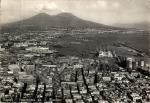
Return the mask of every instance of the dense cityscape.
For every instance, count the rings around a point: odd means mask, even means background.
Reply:
[[[0,103],[150,103],[150,0],[0,0]]]
[[[106,33],[106,31],[93,30],[79,30],[68,32],[64,29],[54,29],[50,31],[31,32],[21,33],[16,34],[6,33],[1,34],[0,51],[0,102],[30,102],[57,103],[150,103],[150,71],[149,56],[134,49],[133,48],[125,47],[124,44],[115,44],[116,48],[126,49],[133,55],[123,55],[119,54],[117,50],[107,47],[100,47],[96,50],[89,54],[91,56],[84,56],[84,52],[80,56],[74,55],[64,54],[60,51],[52,47],[62,48],[58,40],[55,40],[63,37],[65,33],[71,33],[71,37],[76,37],[74,38],[81,39],[85,42],[90,41],[85,38],[79,38],[80,33],[86,32],[89,33]],[[71,41],[76,45],[80,44],[80,42],[75,42]],[[115,34],[116,31],[110,31]]]

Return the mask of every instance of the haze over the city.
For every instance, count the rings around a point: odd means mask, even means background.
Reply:
[[[55,15],[59,13],[66,12],[72,13],[73,14],[83,19],[92,21],[105,24],[114,24],[125,23],[125,24],[129,23],[148,22],[150,21],[150,0],[1,0],[1,23],[7,23],[16,21],[31,17],[31,16],[44,12],[51,15]]]

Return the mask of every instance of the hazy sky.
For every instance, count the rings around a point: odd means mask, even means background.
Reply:
[[[121,23],[133,23],[137,22],[150,21],[150,0],[1,0],[1,22],[4,23],[10,22],[14,21],[19,20],[30,17],[37,14],[41,12],[45,12],[49,14],[54,15],[61,12],[69,12],[81,18],[88,20],[106,24]]]

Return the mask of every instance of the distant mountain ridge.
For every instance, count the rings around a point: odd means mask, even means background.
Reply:
[[[27,25],[39,27],[49,26],[50,27],[76,27],[80,28],[84,27],[95,28],[102,28],[106,29],[107,27],[107,29],[116,28],[116,27],[109,26],[102,24],[97,23],[85,20],[82,19],[77,17],[70,13],[62,13],[55,15],[49,15],[45,13],[42,13],[38,14],[34,16],[24,20],[12,23],[10,23],[4,26],[8,27],[6,26],[13,27],[11,26],[16,27],[17,27],[25,25]]]
[[[138,22],[140,23],[127,24],[113,24],[117,27],[128,28],[133,28],[145,30],[149,30],[150,32],[150,22]]]

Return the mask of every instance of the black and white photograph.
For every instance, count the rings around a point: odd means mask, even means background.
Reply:
[[[0,0],[0,103],[150,103],[150,0]]]

